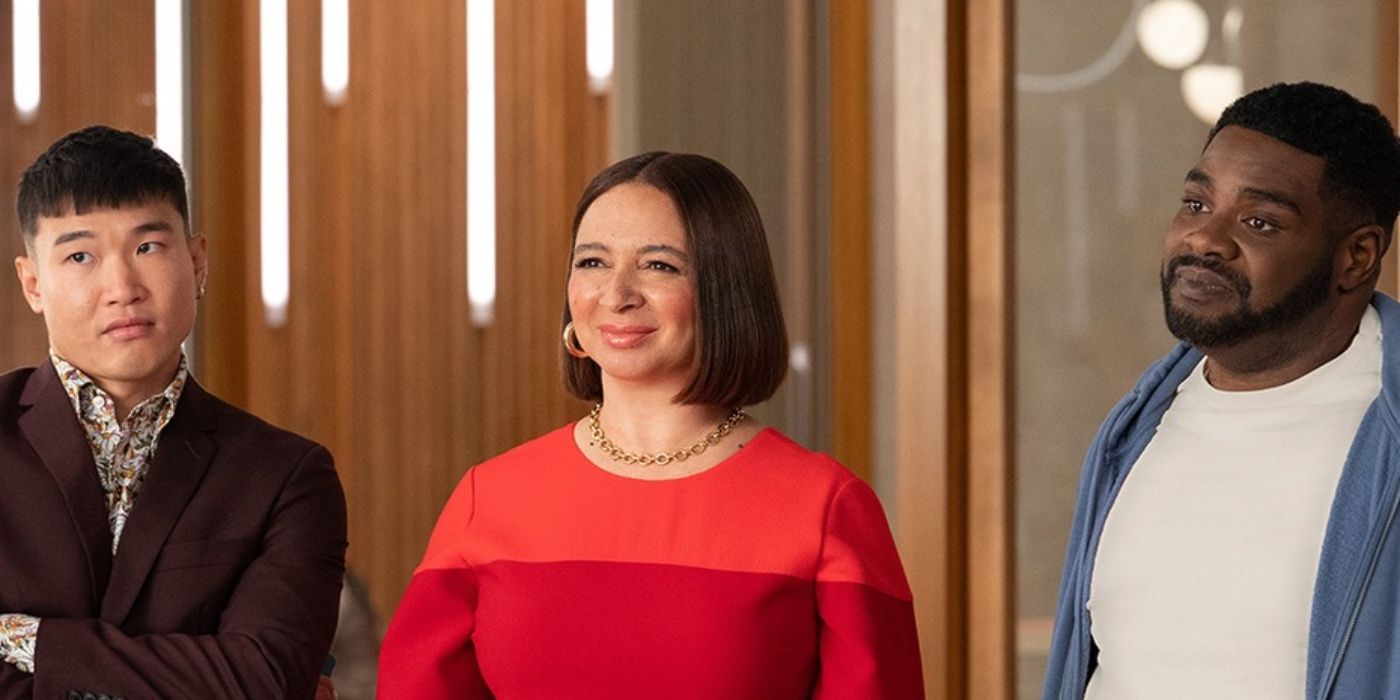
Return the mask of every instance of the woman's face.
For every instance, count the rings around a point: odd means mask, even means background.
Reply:
[[[605,379],[653,385],[674,385],[676,393],[690,382],[695,370],[695,340],[696,334],[694,269],[683,223],[670,197],[654,187],[638,183],[626,183],[612,188],[594,201],[582,217],[574,246],[572,268],[568,284],[569,306],[579,344],[600,367]]]

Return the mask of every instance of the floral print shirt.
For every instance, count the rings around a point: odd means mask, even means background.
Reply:
[[[145,477],[149,461],[155,451],[160,434],[172,417],[188,377],[187,359],[182,355],[177,374],[164,391],[143,401],[130,411],[124,421],[118,420],[116,402],[88,376],[51,351],[51,360],[81,422],[94,458],[102,487],[106,495],[109,525],[112,535],[112,551],[115,556],[126,521]],[[40,620],[32,616],[20,614],[0,614],[0,658],[26,672],[33,672],[35,642]]]
[[[84,373],[52,352],[51,359],[84,429],[106,497],[112,540],[112,553],[116,553],[122,532],[146,473],[149,460],[155,451],[160,433],[172,417],[188,376],[187,362],[182,355],[177,374],[164,391],[145,400],[132,409],[123,422],[118,418],[116,402]]]
[[[0,657],[24,672],[33,673],[34,651],[39,622],[37,618],[20,614],[2,614],[0,618]]]

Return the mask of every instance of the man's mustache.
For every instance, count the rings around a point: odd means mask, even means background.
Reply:
[[[1236,292],[1242,298],[1248,298],[1252,287],[1248,279],[1231,269],[1222,261],[1216,258],[1198,256],[1191,254],[1182,254],[1170,259],[1164,268],[1163,277],[1164,288],[1168,287],[1173,283],[1177,270],[1182,267],[1197,267],[1213,273],[1224,279]]]

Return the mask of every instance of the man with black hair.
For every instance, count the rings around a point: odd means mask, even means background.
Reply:
[[[215,398],[197,384],[180,346],[192,329],[207,274],[204,238],[191,235],[184,177],[178,164],[143,136],[98,126],[71,133],[55,143],[28,168],[20,182],[17,208],[25,251],[15,262],[23,295],[46,324],[51,350],[41,365],[0,375],[0,698],[127,698],[312,697],[334,633],[346,546],[344,498],[329,454],[319,445],[271,426]]]
[[[1168,329],[1183,342],[1149,370],[1106,419],[1086,457],[1068,546],[1044,698],[1400,697],[1400,436],[1400,304],[1374,291],[1400,206],[1400,147],[1392,126],[1379,110],[1329,86],[1300,83],[1275,85],[1244,96],[1224,111],[1185,180],[1181,204],[1168,230],[1160,280]]]

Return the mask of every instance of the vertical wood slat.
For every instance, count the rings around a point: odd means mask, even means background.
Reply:
[[[894,69],[886,74],[891,105],[885,149],[888,154],[887,193],[883,206],[889,207],[891,336],[892,376],[893,426],[889,448],[894,472],[896,536],[913,592],[923,660],[925,690],[930,700],[961,698],[964,660],[959,611],[961,563],[954,553],[961,538],[957,509],[962,496],[955,488],[954,434],[946,398],[950,390],[950,280],[940,272],[951,267],[949,247],[950,184],[944,163],[951,159],[950,112],[940,76],[951,71],[950,51],[931,48],[953,39],[945,3],[935,0],[892,0],[882,6],[880,20]]]
[[[1014,457],[1012,453],[1014,316],[1011,260],[1014,166],[1013,69],[1013,0],[988,0],[968,6],[966,18],[966,52],[965,125],[968,156],[965,166],[966,199],[966,388],[964,395],[967,420],[967,599],[968,697],[1010,699],[1015,692],[1014,631],[1013,479]]]
[[[1400,4],[1393,0],[1374,0],[1376,41],[1375,67],[1378,105],[1394,125],[1400,117],[1400,65],[1398,61],[1397,50],[1400,46]]]
[[[1013,692],[1010,449],[1012,316],[1010,278],[1011,147],[1010,0],[981,3],[934,3],[893,0],[882,20],[892,24],[892,152],[895,402],[894,460],[896,472],[897,533],[914,592],[924,656],[926,691],[930,699],[1009,698]],[[943,38],[942,53],[930,56],[928,45]]]
[[[572,203],[599,163],[602,124],[588,122],[582,4],[536,0],[497,4],[498,294],[494,324],[473,328],[466,296],[465,201],[465,9],[459,0],[402,4],[357,0],[351,4],[351,83],[343,106],[326,106],[319,79],[319,2],[295,0],[289,5],[291,110],[292,294],[285,328],[267,328],[259,292],[257,209],[257,7],[200,3],[196,12],[197,150],[203,218],[218,230],[210,292],[213,300],[202,325],[207,377],[211,387],[264,417],[327,444],[336,456],[350,506],[350,568],[367,581],[375,608],[385,623],[420,557],[437,512],[467,467],[579,415],[580,405],[565,398],[558,379],[556,329],[563,289]],[[228,26],[243,26],[241,38],[229,41]]]
[[[13,87],[13,53],[10,49],[11,25],[13,13],[10,0],[0,0],[0,129],[11,138],[0,139],[0,202],[14,202],[14,184],[23,168],[21,150],[17,146],[20,129],[12,103]],[[19,291],[18,285],[13,282],[4,282],[0,287],[5,290],[0,295],[0,327],[15,329],[30,327],[35,323]],[[6,262],[23,251],[17,221],[13,215],[0,215],[0,252]],[[0,335],[0,366],[7,368],[21,363],[20,353],[15,346],[17,333],[13,330]],[[0,279],[11,279],[8,266]]]
[[[947,611],[948,654],[946,660],[949,671],[944,687],[947,699],[970,697],[969,672],[975,664],[971,657],[968,630],[969,561],[968,485],[969,477],[969,431],[972,418],[968,413],[968,284],[970,275],[968,249],[971,200],[968,164],[976,157],[968,135],[973,118],[968,107],[971,82],[972,51],[968,28],[969,16],[977,11],[960,2],[948,2],[945,19],[947,28],[946,69],[947,158],[944,162],[947,204],[945,252],[947,295],[945,346],[947,379],[946,391],[941,395],[947,432],[944,516],[948,533],[944,555],[948,563],[947,596],[942,602]]]
[[[0,246],[5,262],[24,252],[18,222],[13,212],[18,181],[24,169],[42,147],[37,142],[42,138],[36,124],[21,124],[13,104],[13,53],[10,42],[13,15],[12,0],[0,0],[0,34],[4,50],[0,50],[0,127],[7,136],[0,140],[0,200],[7,204],[0,219]],[[6,265],[2,293],[0,293],[0,324],[8,331],[0,335],[0,365],[3,369],[37,362],[43,349],[43,327],[40,319],[31,312],[10,269]]]
[[[452,480],[461,473],[453,454],[452,395],[452,355],[461,347],[453,342],[452,326],[466,322],[463,231],[465,214],[460,184],[464,87],[464,19],[458,3],[438,2],[410,5],[359,2],[352,7],[352,81],[346,107],[353,141],[347,142],[351,179],[344,244],[350,248],[351,296],[328,301],[327,306],[349,309],[348,353],[352,356],[349,403],[355,433],[350,441],[355,487],[351,492],[351,568],[365,578],[380,617],[391,613]]]
[[[831,295],[831,403],[833,456],[866,479],[871,479],[872,447],[871,423],[872,397],[871,249],[870,84],[870,9],[868,0],[852,0],[830,4],[830,143],[829,274]]]
[[[1395,0],[1375,0],[1376,18],[1376,57],[1377,97],[1378,105],[1394,125],[1400,124],[1400,3]],[[1382,259],[1382,272],[1378,285],[1378,290],[1395,297],[1400,290],[1400,258],[1393,249]]]
[[[244,329],[246,316],[259,310],[249,292],[247,270],[253,263],[244,237],[254,229],[247,204],[253,201],[257,180],[248,174],[256,148],[245,140],[253,128],[250,115],[255,115],[256,93],[255,66],[249,67],[248,51],[256,56],[256,44],[245,40],[247,29],[256,30],[256,23],[246,17],[256,12],[245,3],[191,3],[191,34],[198,42],[190,54],[192,118],[193,128],[190,167],[186,172],[190,182],[193,225],[207,239],[209,267],[205,298],[201,303],[198,327],[200,366],[196,369],[201,382],[235,405],[248,405],[248,355]],[[230,32],[229,27],[242,28],[246,31]]]
[[[92,3],[79,0],[44,0],[41,9],[41,104],[32,122],[20,122],[13,103],[12,1],[0,0],[0,128],[4,134],[0,148],[0,201],[4,204],[0,218],[0,251],[7,263],[23,251],[14,207],[18,180],[27,166],[56,139],[78,128],[98,122],[148,135],[154,132],[154,16],[152,0],[124,3]],[[32,313],[22,296],[12,273],[0,301],[0,371],[44,361],[48,345],[42,318]]]

